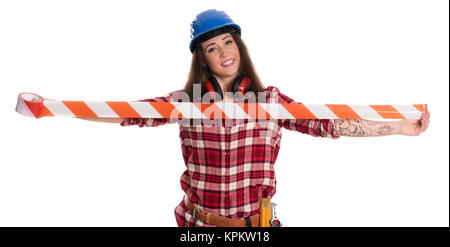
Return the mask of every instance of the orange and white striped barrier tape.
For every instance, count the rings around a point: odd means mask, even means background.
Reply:
[[[105,118],[162,118],[185,119],[300,119],[420,119],[422,114],[427,111],[427,104],[398,105],[356,105],[334,104],[279,104],[257,103],[225,103],[221,102],[215,103],[169,102],[148,102],[100,101],[67,101],[47,100],[40,96],[32,93],[21,93],[18,97],[16,111],[23,115],[36,118],[47,117]]]

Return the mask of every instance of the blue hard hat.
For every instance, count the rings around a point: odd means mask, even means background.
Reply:
[[[190,49],[192,54],[197,44],[206,40],[205,37],[211,38],[225,32],[232,31],[236,31],[240,36],[241,32],[240,27],[236,24],[233,21],[224,11],[218,11],[214,9],[210,9],[202,12],[197,15],[195,19],[191,24],[191,36]],[[211,36],[206,35],[213,31],[219,29],[223,32],[215,33]]]

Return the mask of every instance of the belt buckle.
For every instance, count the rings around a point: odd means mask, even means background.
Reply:
[[[196,222],[197,220],[197,208],[194,208],[193,213],[193,217]]]
[[[194,226],[195,227],[197,227],[197,223],[196,225],[198,219],[197,218],[197,208],[194,208],[193,212]]]

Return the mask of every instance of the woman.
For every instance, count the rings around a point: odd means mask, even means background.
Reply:
[[[324,137],[336,139],[342,136],[380,136],[396,134],[417,135],[426,130],[430,116],[428,111],[420,120],[403,120],[395,122],[380,122],[364,120],[307,120],[222,120],[218,119],[198,122],[192,120],[185,122],[169,119],[130,118],[124,119],[89,119],[96,121],[119,123],[123,126],[137,125],[141,127],[153,126],[179,122],[182,153],[187,168],[181,177],[181,185],[186,195],[174,211],[179,226],[259,226],[259,203],[261,198],[270,198],[275,194],[276,186],[274,167],[280,146],[281,127],[316,137]],[[264,87],[256,73],[246,47],[240,36],[241,30],[223,11],[208,10],[199,14],[191,25],[192,38],[190,49],[193,54],[189,77],[184,89],[172,92],[164,96],[140,101],[163,102],[185,100],[187,94],[192,101],[216,101],[235,102],[255,99],[256,95],[267,103],[297,103],[273,86]]]

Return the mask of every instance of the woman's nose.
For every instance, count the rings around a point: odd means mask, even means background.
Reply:
[[[220,57],[226,57],[227,53],[226,49],[221,48],[220,47],[219,52]]]

